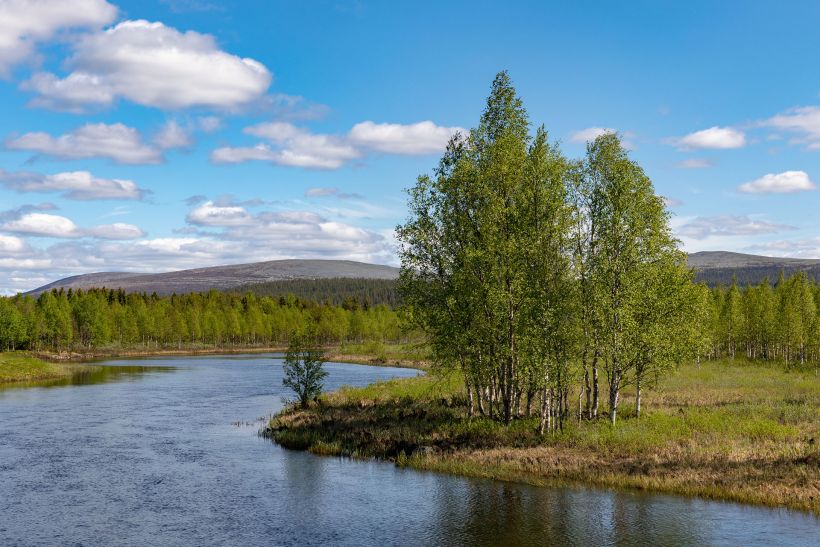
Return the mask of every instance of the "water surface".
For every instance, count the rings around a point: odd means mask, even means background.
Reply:
[[[0,545],[72,544],[91,545],[417,545],[612,544],[695,545],[814,545],[820,540],[820,521],[802,513],[668,496],[586,489],[547,489],[399,469],[390,464],[321,457],[285,450],[256,436],[260,418],[281,407],[286,391],[281,385],[281,362],[264,355],[108,361],[97,371],[58,386],[0,389]],[[415,376],[417,371],[330,363],[326,388],[367,384],[380,378]]]

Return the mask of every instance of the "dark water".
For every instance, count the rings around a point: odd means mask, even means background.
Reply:
[[[653,545],[819,545],[820,520],[800,513],[665,496],[586,489],[546,489],[403,470],[389,464],[320,457],[284,450],[256,436],[259,418],[281,406],[281,366],[264,356],[231,356],[113,362],[71,385],[0,390],[0,545],[58,544],[77,545],[298,545],[329,544],[372,545],[648,544]],[[415,371],[329,363],[328,388],[369,383],[380,378],[416,375]]]

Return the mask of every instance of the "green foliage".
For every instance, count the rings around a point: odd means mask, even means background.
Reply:
[[[411,337],[401,329],[398,313],[384,304],[360,305],[350,300],[340,305],[322,304],[293,297],[274,298],[266,296],[227,294],[216,291],[161,297],[154,295],[127,293],[121,290],[93,289],[45,292],[36,298],[21,295],[0,299],[0,351],[19,349],[59,351],[63,350],[192,348],[211,347],[268,347],[286,345],[292,332],[302,333],[312,328],[320,344],[359,343],[364,341],[405,342]]]
[[[329,278],[325,279],[304,279],[278,280],[239,286],[230,291],[239,294],[253,293],[257,296],[266,296],[279,299],[283,302],[294,299],[318,303],[329,303],[336,306],[342,306],[346,309],[367,309],[371,306],[383,304],[393,308],[400,304],[396,280],[382,279]]]
[[[410,220],[397,228],[402,265],[399,285],[409,322],[428,334],[434,365],[463,371],[469,400],[476,403],[480,413],[511,423],[512,418],[531,414],[533,401],[539,401],[540,430],[560,428],[567,416],[570,385],[583,375],[588,378],[587,357],[605,364],[609,382],[611,417],[614,421],[621,386],[633,380],[639,388],[679,362],[692,335],[693,301],[691,276],[671,234],[664,205],[640,166],[629,158],[617,135],[608,133],[589,144],[584,162],[569,162],[541,127],[531,136],[528,115],[506,72],[497,74],[477,128],[452,138],[433,176],[421,176],[409,193]],[[597,395],[597,374],[592,374]]]
[[[283,365],[284,370],[283,385],[290,388],[296,395],[302,408],[306,408],[311,401],[316,399],[322,392],[324,379],[328,374],[323,367],[325,360],[323,351],[317,347],[315,335],[309,334],[292,334]]]

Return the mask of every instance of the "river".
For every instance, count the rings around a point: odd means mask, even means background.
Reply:
[[[820,540],[820,519],[798,512],[643,493],[591,489],[549,489],[400,469],[388,463],[332,458],[285,450],[255,435],[264,416],[282,406],[282,363],[268,354],[108,361],[92,374],[46,387],[0,388],[0,545],[433,545],[545,545],[566,544],[589,545],[816,545]],[[414,370],[329,363],[326,389],[365,384],[384,378],[415,376]]]

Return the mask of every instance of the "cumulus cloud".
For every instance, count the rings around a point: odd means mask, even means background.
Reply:
[[[791,142],[794,144],[804,144],[809,150],[820,150],[820,107],[816,106],[808,106],[791,109],[761,122],[762,126],[774,128],[778,130],[791,133],[795,135]]]
[[[746,138],[744,132],[730,127],[725,127],[713,126],[713,127],[695,132],[672,140],[681,150],[710,149],[732,149],[741,148],[746,145]]]
[[[6,231],[29,235],[46,237],[69,238],[80,237],[81,233],[76,224],[68,218],[63,216],[44,213],[28,213],[23,215],[19,218],[5,223],[2,227]]]
[[[31,132],[6,140],[6,148],[13,150],[30,151],[66,159],[106,158],[121,164],[146,164],[159,163],[164,160],[161,151],[144,143],[140,134],[137,130],[120,123],[110,124],[99,123],[95,124],[88,123],[66,134],[56,137],[43,132]]]
[[[4,223],[0,228],[5,231],[35,237],[60,238],[73,239],[87,237],[102,239],[123,240],[139,238],[146,234],[138,227],[131,224],[119,223],[98,225],[85,229],[80,228],[69,218],[55,214],[35,212],[29,212],[19,215],[15,218]]]
[[[811,181],[807,173],[803,171],[786,171],[778,174],[767,174],[755,180],[742,184],[738,187],[739,191],[746,193],[791,193],[815,190],[818,186]]]
[[[190,147],[193,143],[193,139],[189,131],[180,126],[175,120],[171,120],[162,126],[153,139],[153,143],[160,149],[165,150],[177,148],[185,148]]]
[[[96,177],[87,171],[64,172],[52,174],[43,174],[31,172],[6,172],[0,169],[0,183],[7,188],[20,192],[60,192],[65,199],[80,200],[140,200],[144,198],[147,192],[131,180],[119,179],[109,179]]]
[[[411,155],[430,154],[443,150],[454,134],[467,132],[464,128],[439,126],[431,121],[424,121],[407,125],[388,123],[375,123],[371,121],[364,121],[353,126],[349,133],[348,140],[356,146],[386,153]]]
[[[117,240],[125,240],[136,239],[144,236],[145,234],[142,229],[132,224],[120,223],[114,223],[95,226],[84,231],[84,235],[102,239]]]
[[[12,66],[31,57],[34,53],[36,44],[48,40],[62,30],[76,28],[98,28],[113,21],[117,13],[117,8],[104,0],[73,0],[69,2],[62,0],[3,0],[0,4],[0,76],[8,76]]]
[[[756,252],[758,253],[797,258],[806,258],[813,259],[820,258],[820,237],[813,237],[799,240],[780,240],[762,243],[757,243],[746,248],[746,252]]]
[[[570,136],[570,142],[582,144],[593,141],[600,136],[609,133],[616,133],[617,131],[611,128],[597,127],[590,127],[572,133]]]
[[[713,236],[740,236],[769,234],[796,229],[792,226],[752,218],[748,216],[721,215],[709,217],[698,217],[688,220],[676,229],[677,234],[695,239],[703,239]]]
[[[247,224],[252,220],[251,216],[243,207],[230,205],[224,206],[217,205],[212,201],[206,201],[188,213],[186,219],[189,223],[201,226],[231,226]]]
[[[254,160],[266,161],[285,166],[325,169],[335,169],[354,159],[361,157],[368,151],[402,154],[425,154],[443,150],[451,136],[462,128],[437,126],[431,122],[422,122],[410,125],[390,124],[378,124],[368,121],[355,125],[347,135],[314,134],[305,128],[296,126],[289,122],[277,121],[262,123],[245,128],[245,133],[268,141],[247,147],[221,147],[212,151],[210,159],[216,163],[237,163]]]
[[[25,252],[28,248],[28,247],[24,240],[15,236],[0,234],[0,256],[16,255]]]
[[[323,134],[312,134],[306,129],[295,126],[287,122],[269,122],[251,126],[245,129],[245,133],[268,140],[274,147],[263,142],[251,147],[225,147],[214,150],[211,155],[212,162],[221,163],[238,163],[251,160],[269,161],[279,165],[323,169],[333,169],[341,167],[344,163],[361,155],[359,151],[340,137]]]
[[[683,169],[698,169],[709,168],[715,165],[712,160],[701,158],[690,158],[685,160],[681,161],[676,164],[676,167]]]
[[[77,110],[88,104],[109,105],[120,97],[141,105],[169,109],[200,107],[235,109],[260,99],[269,87],[272,76],[265,66],[253,59],[240,57],[221,50],[212,36],[191,31],[182,32],[161,23],[130,19],[103,31],[86,35],[75,43],[73,53],[65,64],[71,71],[64,79],[49,73],[40,73],[25,83],[23,87],[39,94],[33,101],[34,105],[58,109]]]

